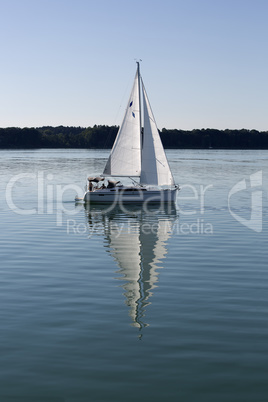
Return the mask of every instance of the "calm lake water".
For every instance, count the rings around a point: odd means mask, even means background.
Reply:
[[[74,203],[75,194],[82,192],[88,175],[101,173],[108,155],[106,150],[35,150],[1,151],[0,190],[1,245],[0,318],[1,337],[0,402],[18,402],[153,401],[255,402],[268,400],[268,275],[267,260],[268,230],[267,225],[268,151],[220,151],[212,150],[168,150],[167,155],[177,183],[181,186],[175,208],[145,211],[134,208],[108,210],[97,205],[90,209]]]

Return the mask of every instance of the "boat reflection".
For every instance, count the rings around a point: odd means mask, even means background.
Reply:
[[[151,208],[145,212],[137,207],[129,206],[123,211],[119,208],[114,208],[108,212],[105,207],[95,207],[85,204],[89,233],[92,235],[101,233],[104,237],[108,246],[107,250],[114,259],[120,269],[116,272],[120,275],[118,279],[123,280],[124,295],[126,299],[126,304],[129,308],[129,314],[132,320],[132,325],[141,329],[148,325],[144,320],[146,308],[150,303],[149,300],[158,281],[159,269],[163,267],[163,262],[167,253],[167,241],[171,237],[174,224],[178,217],[175,206],[168,205],[163,209],[156,206]]]

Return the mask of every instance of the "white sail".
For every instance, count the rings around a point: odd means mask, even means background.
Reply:
[[[144,126],[142,150],[141,161],[142,159],[140,182],[141,184],[164,185],[173,185],[174,183],[173,177],[171,172],[169,166],[158,131],[157,127],[144,86],[142,81],[143,104],[144,110]]]
[[[139,73],[137,71],[125,114],[122,124],[119,130],[108,160],[103,173],[104,176],[140,176],[141,164],[140,115],[139,88]]]

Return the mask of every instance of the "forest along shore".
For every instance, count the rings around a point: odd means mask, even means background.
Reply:
[[[66,127],[62,126],[54,127],[47,126],[36,128],[20,128],[14,127],[0,128],[0,149],[37,148],[91,148],[110,149],[114,142],[118,130],[118,126],[95,125],[92,127]],[[218,149],[268,149],[268,131],[261,131],[244,129],[236,130],[227,129],[223,130],[213,129],[195,129],[190,131],[184,130],[163,128],[159,131],[164,148],[175,149],[207,149],[211,148]]]

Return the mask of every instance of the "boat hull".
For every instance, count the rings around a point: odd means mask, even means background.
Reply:
[[[176,197],[177,189],[154,190],[134,189],[123,189],[117,188],[111,190],[107,189],[103,189],[92,191],[88,191],[84,194],[83,201],[91,203],[131,203],[135,204],[142,203],[175,203]]]

